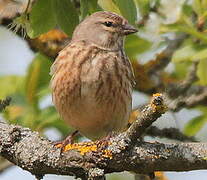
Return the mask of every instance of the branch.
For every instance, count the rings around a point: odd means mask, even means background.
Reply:
[[[0,123],[0,134],[1,140],[0,151],[1,155],[17,165],[30,172],[33,174],[51,174],[74,175],[77,177],[86,178],[89,171],[91,171],[95,168],[102,169],[105,174],[113,172],[130,171],[138,173],[147,173],[155,171],[184,171],[200,169],[207,169],[207,143],[165,143],[167,144],[160,143],[136,142],[136,144],[126,147],[127,142],[120,141],[120,136],[117,136],[110,141],[110,145],[104,150],[110,150],[112,154],[111,157],[107,156],[100,151],[90,151],[83,155],[78,151],[72,150],[65,152],[60,155],[60,149],[53,146],[51,142],[28,129],[17,126]]]
[[[187,37],[187,35],[183,33],[175,34],[175,38],[171,40],[167,39],[166,40],[168,44],[166,48],[160,53],[157,54],[156,57],[145,64],[144,65],[140,64],[136,61],[132,62],[133,67],[135,76],[136,84],[135,90],[136,89],[137,90],[151,95],[154,92],[159,92],[162,88],[162,91],[165,91],[165,82],[163,82],[164,74],[162,73],[165,67],[170,63],[173,53],[181,46],[183,42]]]
[[[169,102],[168,106],[170,110],[176,112],[185,107],[186,108],[192,108],[198,105],[207,105],[207,87],[203,87],[202,87],[195,86],[191,88],[195,89],[195,91],[191,93],[193,94],[186,97],[177,97],[177,99],[172,100],[167,98],[165,99]]]
[[[155,121],[165,112],[166,108],[163,102],[163,96],[160,94],[154,94],[150,104],[144,108],[142,112],[137,118],[137,119],[130,127],[126,132],[126,138],[131,140],[132,141],[136,141],[136,139],[140,137],[151,124]]]
[[[178,96],[182,96],[182,97],[186,96],[188,91],[196,80],[198,80],[196,73],[197,71],[198,62],[194,62],[190,68],[188,73],[186,77],[183,81],[184,82],[179,83],[169,84],[166,91],[168,97],[173,99],[177,99]]]
[[[187,37],[188,36],[184,33],[179,33],[181,34],[176,34],[174,39],[172,40],[167,39],[168,43],[168,44],[167,48],[160,53],[161,54],[156,55],[156,59],[154,60],[149,61],[146,65],[145,63],[146,68],[148,65],[149,72],[148,70],[149,75],[155,74],[157,72],[164,69],[170,62],[171,60],[171,58],[174,52],[180,47],[183,42]]]
[[[171,139],[178,140],[184,142],[197,142],[194,137],[190,137],[185,135],[177,129],[175,128],[168,128],[160,129],[155,126],[150,126],[152,127],[149,127],[146,133],[146,135],[148,135],[154,137],[166,138]]]
[[[197,81],[198,79],[196,74],[198,62],[194,62],[190,69],[189,68],[189,72],[186,77],[184,81],[178,84],[179,83],[169,84],[167,88],[167,90],[165,94],[165,100],[168,106],[169,110],[176,112],[185,107],[186,108],[190,108],[194,107],[198,105],[206,105],[207,103],[207,88],[206,86],[202,86],[194,85],[193,83]]]

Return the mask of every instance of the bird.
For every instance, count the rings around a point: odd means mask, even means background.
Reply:
[[[137,29],[133,26],[123,17],[115,13],[106,11],[98,11],[85,18],[75,29],[70,42],[59,54],[52,65],[50,74],[52,75],[51,82],[52,100],[60,116],[68,125],[76,130],[74,134],[78,131],[82,135],[92,140],[97,140],[105,137],[114,132],[118,133],[124,131],[127,126],[129,117],[132,110],[132,92],[135,82],[133,70],[130,62],[124,51],[124,40],[126,36],[137,32]]]

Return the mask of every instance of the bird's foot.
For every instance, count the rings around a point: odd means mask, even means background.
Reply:
[[[104,137],[99,140],[97,140],[98,144],[98,145],[103,146],[108,146],[108,143],[112,137],[113,138],[116,134],[117,136],[117,132],[111,132],[106,136]]]
[[[67,136],[64,140],[54,142],[54,145],[59,148],[61,148],[61,153],[64,152],[65,148],[68,144],[73,144],[74,142],[74,137],[77,136],[78,132],[79,133],[77,129],[76,131],[75,131],[71,134]]]

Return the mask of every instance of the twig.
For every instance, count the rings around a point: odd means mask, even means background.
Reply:
[[[171,139],[178,140],[184,142],[197,142],[194,137],[190,137],[185,135],[177,129],[175,128],[168,128],[160,129],[154,126],[150,126],[146,132],[146,136],[147,135],[154,137],[166,138]]]
[[[1,100],[0,98],[0,112],[2,112],[10,103],[11,102],[11,98],[10,97],[6,97],[6,99],[5,100]]]
[[[179,47],[187,37],[187,35],[183,33],[179,33],[181,34],[177,34],[173,40],[166,40],[168,41],[168,45],[166,49],[161,52],[161,53],[157,55],[155,60],[149,61],[146,65],[146,66],[150,66],[149,71],[148,70],[149,75],[155,74],[157,72],[164,69],[170,62],[173,54]],[[150,65],[155,64],[152,66]],[[158,63],[153,63],[156,62]]]
[[[160,94],[155,94],[152,99],[150,105],[146,106],[143,110],[141,114],[138,116],[136,121],[130,127],[126,132],[126,135],[130,140],[135,141],[145,132],[146,128],[147,128],[164,113],[166,109],[166,107],[164,104],[163,96]]]
[[[168,106],[169,110],[176,112],[177,111],[184,107],[189,108],[193,107],[197,105],[207,104],[207,89],[204,85],[203,87],[201,86],[193,85],[193,84],[197,79],[196,73],[197,69],[198,62],[194,62],[189,71],[185,79],[182,83],[178,84],[179,83],[169,84],[165,93],[165,97],[166,103]]]
[[[166,86],[166,92],[168,97],[175,99],[179,96],[183,96],[182,97],[186,96],[187,93],[189,89],[193,84],[196,80],[198,80],[196,73],[197,69],[198,62],[194,62],[191,67],[190,66],[189,72],[184,80],[184,81],[179,84],[169,84],[167,88]]]
[[[194,62],[191,67],[190,66],[189,73],[187,75],[186,79],[180,84],[179,88],[180,94],[182,94],[188,91],[188,90],[192,85],[194,82],[198,80],[198,78],[196,74],[197,71],[198,61],[196,62]]]
[[[133,63],[133,66],[135,74],[135,78],[137,83],[135,89],[137,90],[151,95],[151,94],[155,92],[159,92],[160,90],[164,91],[165,89],[165,84],[163,81],[163,73],[162,73],[165,67],[170,63],[173,53],[180,47],[183,42],[187,37],[187,35],[183,33],[178,33],[180,34],[176,34],[174,39],[170,40],[166,40],[168,44],[168,46],[160,53],[156,55],[155,59],[150,60],[150,61],[143,65],[142,65],[138,63]]]
[[[176,112],[185,107],[186,108],[192,108],[198,105],[207,105],[207,87],[192,86],[188,91],[186,97],[180,96],[174,99],[168,98],[170,97],[165,96],[165,99],[168,105],[168,109],[172,111]]]

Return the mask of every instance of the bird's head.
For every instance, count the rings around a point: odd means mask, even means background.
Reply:
[[[124,36],[137,32],[137,28],[136,30],[132,25],[130,25],[126,19],[112,12],[101,11],[93,14],[84,19],[76,28],[73,34],[73,36],[72,40],[74,41],[85,40],[95,44],[101,48],[106,49],[113,50],[117,50],[123,47],[123,42]]]

